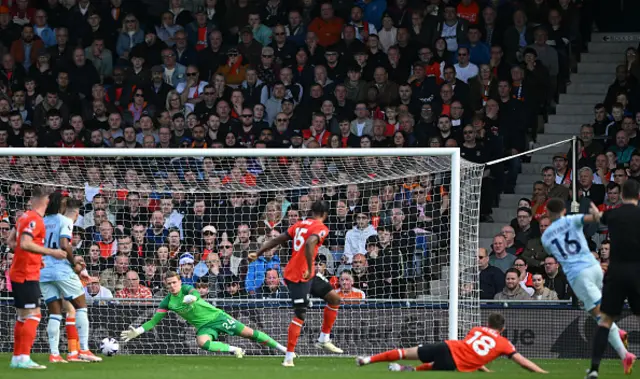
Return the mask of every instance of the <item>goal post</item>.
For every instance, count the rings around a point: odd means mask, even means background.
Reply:
[[[196,285],[207,285],[207,301],[224,309],[249,326],[264,330],[281,342],[286,341],[286,328],[292,314],[287,294],[259,295],[266,286],[275,291],[285,290],[281,276],[290,252],[288,246],[274,252],[279,262],[269,261],[252,270],[245,253],[277,234],[285,232],[289,222],[305,218],[309,203],[318,198],[329,200],[333,214],[326,223],[331,231],[317,264],[344,299],[333,334],[339,346],[341,332],[351,326],[363,329],[352,333],[348,354],[368,354],[387,347],[458,338],[471,327],[479,324],[480,311],[477,259],[480,191],[484,167],[462,159],[458,148],[304,149],[110,149],[10,148],[0,150],[0,210],[12,228],[16,218],[27,206],[29,190],[36,185],[44,185],[82,199],[85,205],[77,226],[84,236],[75,254],[84,256],[100,284],[112,293],[113,299],[89,299],[96,342],[150,316],[163,293],[162,288],[151,288],[154,300],[128,300],[121,294],[131,294],[122,272],[118,272],[119,256],[127,255],[127,268],[137,272],[143,285],[148,277],[159,278],[169,269],[177,270]],[[127,353],[193,354],[198,351],[181,330],[185,324],[176,317],[165,318],[166,328],[122,349]],[[304,329],[310,341],[316,338],[322,311],[315,300]],[[369,342],[364,328],[377,325],[399,332],[387,341]],[[11,330],[13,317],[7,302],[0,299],[0,330]],[[276,270],[278,286],[268,286],[270,269]],[[9,250],[0,251],[0,275],[7,260]],[[309,345],[301,341],[303,355],[317,354]],[[264,354],[263,347],[246,345],[249,353]],[[417,336],[406,337],[404,327],[414,328]],[[42,338],[35,350],[46,350],[46,338]],[[145,238],[136,240],[141,224],[144,228]],[[179,334],[180,349],[170,346]],[[246,241],[241,238],[245,225],[250,237]],[[97,194],[102,198],[100,207],[92,201]],[[165,201],[169,203],[170,213],[164,212]],[[0,352],[9,347],[0,343]],[[234,250],[226,256],[225,247]]]

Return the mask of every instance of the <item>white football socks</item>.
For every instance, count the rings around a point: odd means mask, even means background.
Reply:
[[[88,344],[89,336],[89,323],[87,309],[85,308],[80,308],[76,310],[76,326],[78,333],[80,348],[81,351],[89,350],[89,342]]]
[[[47,330],[48,340],[50,348],[50,353],[53,355],[60,355],[59,346],[60,332],[60,328],[62,317],[60,314],[50,314],[48,319]]]
[[[617,353],[621,359],[624,359],[628,351],[625,347],[620,336],[620,332],[619,328],[617,324],[613,323],[610,329],[608,337],[608,341]]]

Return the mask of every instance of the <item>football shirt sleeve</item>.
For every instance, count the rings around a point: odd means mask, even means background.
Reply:
[[[328,236],[329,232],[328,228],[324,225],[322,225],[322,227],[315,233],[318,237],[319,239],[318,246],[322,245],[327,236]]]
[[[62,238],[66,238],[70,240],[72,239],[73,224],[72,220],[67,217],[63,216],[61,218],[60,233],[59,237]]]
[[[515,354],[517,353],[516,349],[511,342],[507,339],[503,337],[502,336],[500,340],[501,348],[501,354],[509,358],[510,358]]]
[[[38,226],[37,221],[34,217],[30,216],[25,216],[25,218],[19,222],[18,231],[18,238],[20,238],[23,234],[27,234],[33,238],[39,230],[37,228]]]
[[[584,225],[584,216],[586,215],[580,214],[579,215],[575,215],[567,216],[568,218],[574,226],[579,227],[585,226]]]
[[[157,325],[166,315],[169,309],[169,295],[167,295],[161,302],[158,307],[154,315],[150,320],[146,322],[141,326],[145,332],[148,331]]]

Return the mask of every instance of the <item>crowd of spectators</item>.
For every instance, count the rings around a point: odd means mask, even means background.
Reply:
[[[569,0],[533,0],[499,1],[469,0],[390,1],[174,0],[151,2],[123,0],[1,0],[0,5],[0,147],[123,148],[354,148],[459,146],[464,159],[480,163],[521,153],[534,144],[541,121],[554,107],[557,95],[569,83],[571,62],[586,40],[579,4]],[[147,297],[160,291],[163,270],[173,267],[207,296],[243,296],[286,297],[281,272],[287,261],[287,249],[275,250],[251,265],[245,261],[246,253],[306,216],[311,202],[318,199],[331,200],[330,237],[318,266],[346,298],[413,296],[430,291],[428,282],[439,278],[438,265],[446,265],[446,238],[448,227],[448,178],[431,174],[372,186],[321,186],[333,182],[347,183],[354,173],[372,176],[399,163],[374,157],[346,161],[342,168],[324,159],[280,161],[261,159],[114,159],[95,161],[73,157],[0,157],[1,169],[15,174],[2,190],[2,225],[12,228],[19,213],[27,207],[28,182],[50,182],[86,204],[73,237],[79,258],[84,260],[95,277],[86,286],[90,296]],[[523,158],[518,157],[486,169],[482,182],[481,220],[489,222],[500,193],[513,193]],[[526,229],[519,213],[513,236],[504,239],[504,248],[509,255],[535,233]],[[11,251],[3,251],[0,290],[7,292],[6,267],[11,261]],[[266,192],[256,190],[274,181],[298,190]],[[542,199],[533,199],[523,212],[531,215]],[[621,150],[619,161],[632,160],[627,150]]]
[[[520,290],[509,273],[521,267],[518,263],[522,260],[528,272],[534,275],[542,273],[544,285],[557,295],[558,299],[569,299],[572,294],[561,271],[557,270],[557,262],[543,250],[540,237],[551,222],[546,215],[546,201],[551,198],[560,198],[568,202],[573,201],[572,182],[576,177],[577,199],[581,213],[585,213],[592,201],[602,212],[622,205],[621,188],[627,179],[640,181],[640,139],[637,134],[640,121],[640,76],[636,56],[639,50],[630,46],[621,57],[623,63],[617,66],[615,72],[616,78],[609,88],[602,102],[594,105],[594,121],[580,126],[577,131],[576,167],[572,167],[571,161],[573,152],[555,154],[548,166],[544,166],[540,173],[540,180],[533,183],[531,197],[519,199],[516,216],[510,225],[503,227],[500,234],[494,237],[489,262],[480,264],[481,276],[482,298],[489,299],[494,297],[499,299],[532,297],[530,292],[535,291],[534,296],[545,298],[546,294],[538,293],[535,281],[524,281],[524,277],[520,276]],[[583,228],[591,251],[605,272],[608,268],[610,247],[606,226],[588,225]],[[478,255],[486,256],[486,251]]]

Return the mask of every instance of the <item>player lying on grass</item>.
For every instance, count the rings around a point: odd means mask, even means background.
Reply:
[[[389,351],[369,357],[360,357],[356,358],[357,365],[362,366],[372,363],[385,362],[392,362],[398,360],[419,360],[424,363],[418,367],[404,366],[394,363],[389,364],[389,371],[427,371],[431,370],[469,372],[478,371],[491,372],[484,366],[501,356],[507,356],[522,367],[533,372],[546,374],[547,372],[517,352],[509,340],[500,335],[505,327],[505,319],[503,315],[494,312],[488,318],[488,327],[474,327],[467,335],[464,340],[450,340],[433,344],[421,345],[408,349],[398,349]]]
[[[551,198],[546,205],[552,223],[545,231],[542,236],[541,241],[544,248],[548,253],[553,255],[561,265],[571,288],[578,298],[584,305],[584,309],[600,323],[601,317],[600,304],[602,299],[603,273],[600,265],[591,252],[586,241],[583,230],[584,223],[599,222],[602,215],[592,202],[589,215],[578,214],[566,216],[565,202],[557,198]],[[608,341],[622,360],[624,373],[630,374],[636,357],[626,350],[627,333],[619,329],[617,325],[613,322],[608,335]]]
[[[166,274],[165,284],[169,293],[162,301],[153,318],[137,328],[131,327],[127,330],[121,332],[121,339],[126,343],[156,326],[166,315],[169,310],[176,313],[196,329],[196,342],[202,349],[213,352],[226,352],[233,353],[237,358],[242,358],[245,353],[243,349],[217,341],[219,333],[251,339],[256,342],[278,350],[286,354],[286,348],[264,333],[247,327],[226,313],[203,300],[196,289],[190,286],[182,284],[178,273],[171,271]]]

